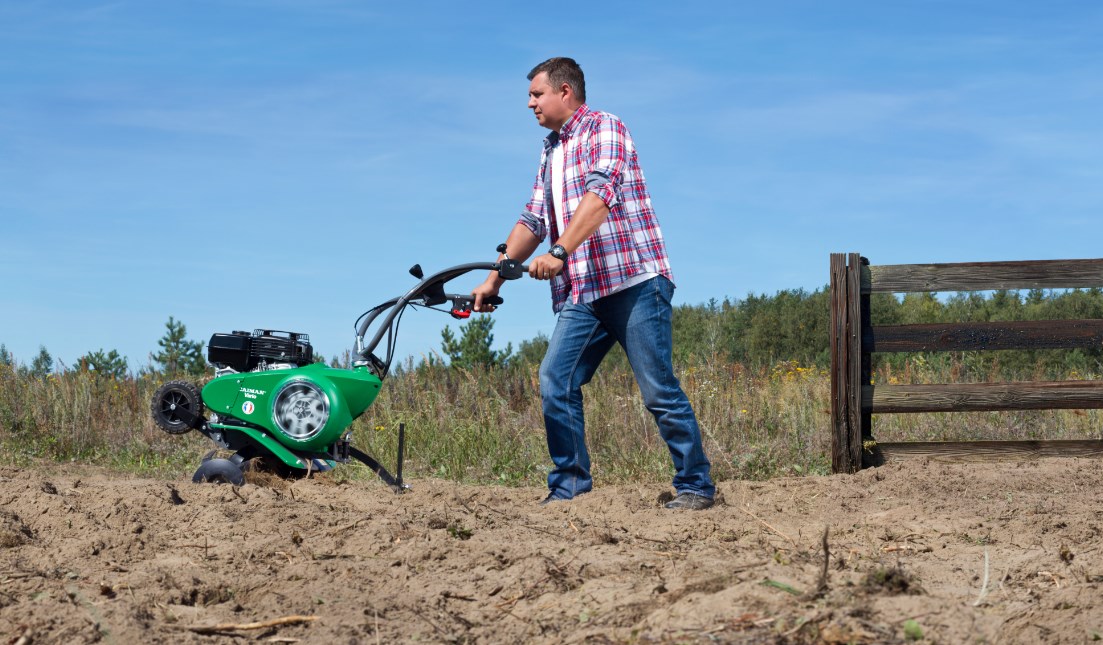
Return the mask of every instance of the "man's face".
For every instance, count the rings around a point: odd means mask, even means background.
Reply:
[[[530,83],[528,107],[532,109],[540,125],[551,130],[558,131],[573,114],[577,107],[569,89],[555,88],[549,84],[547,73],[542,71],[534,77]]]

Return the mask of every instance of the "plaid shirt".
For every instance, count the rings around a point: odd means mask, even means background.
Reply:
[[[552,208],[550,160],[552,148],[557,144],[564,146],[563,189],[564,221],[569,224],[574,211],[587,191],[600,197],[610,211],[602,225],[570,255],[563,271],[551,281],[553,310],[558,313],[567,301],[577,304],[590,302],[609,294],[628,279],[644,273],[655,273],[673,279],[663,239],[631,137],[625,125],[614,115],[589,109],[583,104],[558,132],[551,132],[545,140],[531,200],[527,203],[519,221],[543,242],[550,234],[553,245],[560,235]]]

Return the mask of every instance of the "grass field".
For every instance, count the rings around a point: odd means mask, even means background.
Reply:
[[[493,482],[515,485],[540,485],[548,467],[535,366],[472,371],[436,366],[413,370],[388,379],[378,400],[353,426],[355,443],[390,464],[396,451],[398,424],[407,424],[407,477],[435,476],[472,483]],[[159,477],[189,474],[212,444],[200,435],[170,436],[157,429],[149,415],[149,399],[161,381],[148,377],[116,380],[87,373],[69,373],[38,379],[0,365],[0,442],[15,463],[36,459],[80,462]],[[829,378],[825,370],[787,362],[757,369],[719,360],[677,366],[683,385],[697,412],[716,479],[764,479],[782,475],[821,474],[830,470]],[[606,366],[584,390],[589,444],[597,482],[614,483],[668,480],[673,472],[666,449],[640,399],[631,373],[614,365]],[[992,413],[959,413],[874,416],[874,436],[881,441],[997,439],[1072,439],[1100,437],[1100,417],[1097,409]],[[902,370],[879,369],[874,381],[894,383],[953,382],[953,366],[931,366],[918,359]],[[349,477],[370,476],[365,468],[344,469]],[[1074,373],[1069,378],[1093,378]]]

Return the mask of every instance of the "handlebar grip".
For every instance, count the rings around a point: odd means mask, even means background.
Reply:
[[[469,306],[474,304],[475,299],[473,295],[469,294],[446,294],[445,298],[452,301],[454,305],[460,305]],[[497,306],[503,304],[504,300],[499,296],[492,296],[494,297],[484,298],[483,302],[488,305]]]

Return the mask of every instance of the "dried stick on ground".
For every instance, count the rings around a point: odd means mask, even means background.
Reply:
[[[198,626],[188,627],[187,629],[194,632],[202,634],[209,634],[233,631],[248,631],[269,628],[279,626],[313,622],[319,617],[315,616],[309,616],[293,615],[266,621],[240,624],[230,623],[221,624],[210,626]]]
[[[828,535],[829,533],[829,527],[825,526],[822,538],[822,545],[824,557],[823,567],[816,591],[816,597],[821,597],[827,593],[828,587],[829,549]]]
[[[744,506],[740,508],[742,511],[756,520],[766,527],[768,529],[786,540],[796,548],[798,547],[796,541],[760,518]]]
[[[975,607],[980,605],[984,600],[988,592],[989,570],[989,553],[987,547],[984,552],[984,568],[983,579],[980,593],[973,605]]]

